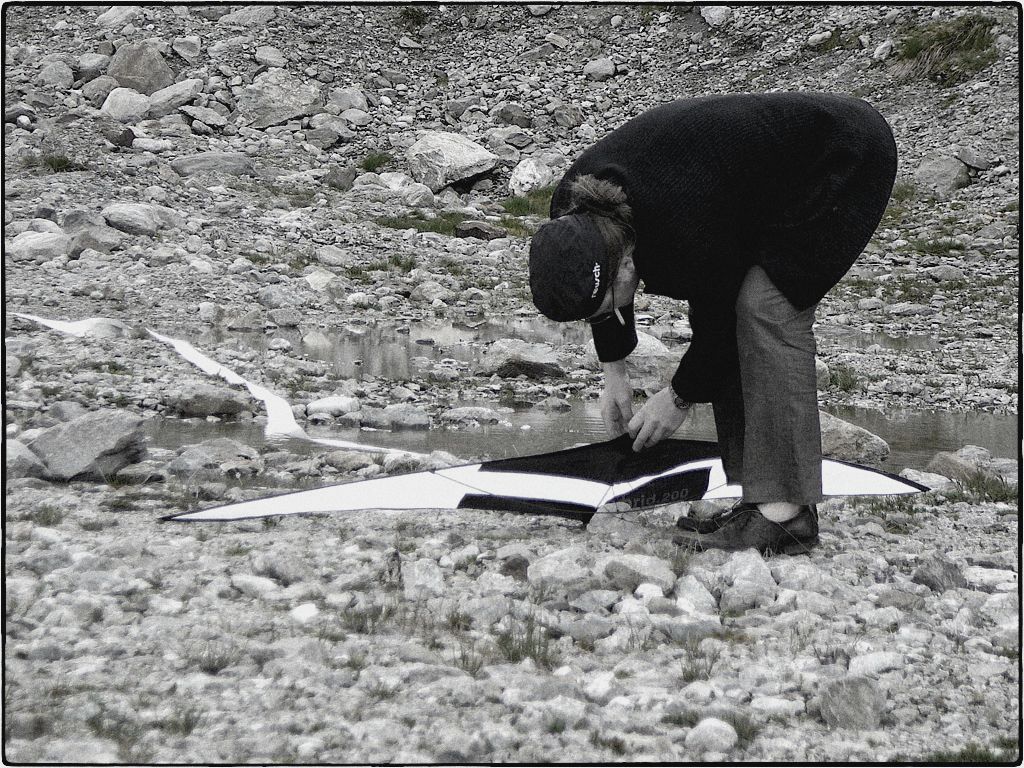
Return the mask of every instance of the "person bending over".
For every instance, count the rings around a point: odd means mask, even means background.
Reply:
[[[555,321],[589,320],[604,377],[601,412],[610,437],[628,433],[637,452],[676,432],[695,402],[711,402],[727,479],[743,488],[742,502],[707,521],[680,518],[677,542],[730,549],[756,547],[762,552],[805,552],[818,541],[817,504],[822,500],[820,427],[816,388],[814,322],[816,305],[858,258],[883,216],[895,178],[898,154],[889,124],[870,104],[843,94],[802,93],[732,94],[679,99],[641,113],[588,148],[573,162],[553,192],[550,220],[532,238],[529,260],[531,292],[538,311]],[[646,292],[686,301],[693,338],[669,383],[634,413],[625,359],[637,345],[632,301],[641,280]]]

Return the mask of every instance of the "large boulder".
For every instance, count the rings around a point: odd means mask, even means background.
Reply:
[[[133,89],[148,96],[161,89],[174,84],[174,73],[156,47],[149,42],[123,44],[114,54],[107,69],[107,74],[115,78],[121,86]]]
[[[13,261],[32,261],[40,263],[69,253],[71,245],[71,238],[64,234],[45,232],[26,231],[21,233],[8,242],[5,249],[9,258]]]
[[[431,132],[419,139],[407,150],[406,159],[412,176],[435,192],[450,184],[488,172],[497,165],[499,158],[482,146],[458,134],[443,132]]]
[[[849,676],[824,683],[820,696],[820,711],[822,719],[830,726],[852,730],[877,728],[885,707],[885,696],[876,682],[864,676]]]
[[[102,409],[47,429],[27,445],[45,465],[45,478],[56,480],[108,480],[123,467],[141,460],[146,454],[141,416],[126,411],[111,409]]]
[[[134,235],[155,235],[159,230],[167,228],[178,228],[184,225],[184,218],[171,208],[155,204],[127,203],[114,203],[101,210],[101,215],[110,227]]]
[[[880,437],[864,429],[823,411],[820,411],[822,451],[824,456],[841,460],[876,465],[882,464],[889,455],[890,449],[887,443]]]
[[[256,129],[262,129],[285,122],[292,119],[313,114],[321,110],[323,105],[319,88],[315,85],[307,83],[291,75],[284,69],[271,69],[257,76],[251,85],[243,89],[237,100],[237,107],[239,112],[250,126]]]
[[[940,200],[949,200],[957,190],[970,184],[970,177],[967,165],[959,159],[941,152],[934,152],[925,156],[914,173],[914,180],[933,194]]]

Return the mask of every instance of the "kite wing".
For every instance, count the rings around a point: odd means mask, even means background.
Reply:
[[[622,438],[541,455],[513,458],[334,485],[167,516],[166,521],[222,521],[308,513],[331,513],[383,509],[481,509],[561,516],[586,522],[600,507],[623,502],[636,509],[701,499],[739,498],[742,494],[741,486],[728,485],[715,442],[667,439],[638,455],[632,452],[630,439]],[[823,461],[823,485],[826,495],[882,495],[916,493],[928,488],[881,471],[834,460]]]

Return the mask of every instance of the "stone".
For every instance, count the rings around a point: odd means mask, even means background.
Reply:
[[[271,578],[249,574],[233,574],[231,577],[231,586],[238,590],[243,594],[255,598],[262,598],[280,591],[280,586]]]
[[[738,741],[738,735],[734,727],[723,720],[713,717],[706,717],[696,724],[686,735],[685,742],[686,748],[696,754],[711,752],[725,753],[732,749]]]
[[[410,300],[415,302],[432,303],[437,300],[444,301],[451,298],[451,291],[444,286],[437,282],[428,280],[421,283],[414,288],[410,294]]]
[[[391,429],[428,429],[430,425],[430,419],[428,414],[423,408],[406,403],[390,404],[384,408],[384,415]]]
[[[937,282],[954,281],[963,280],[966,276],[962,269],[949,265],[941,265],[926,269],[926,273],[929,277]]]
[[[404,595],[406,600],[417,600],[442,596],[445,592],[444,570],[432,559],[422,558],[409,562],[403,562],[401,570]]]
[[[850,661],[848,671],[850,675],[872,677],[894,669],[898,669],[904,666],[904,658],[901,653],[889,651],[877,651],[853,657]]]
[[[970,479],[980,471],[976,463],[954,453],[946,452],[938,452],[929,462],[926,466],[926,471],[949,478],[954,481],[964,482]]]
[[[35,478],[40,478],[44,476],[46,468],[41,459],[24,444],[18,440],[12,439],[5,439],[5,463],[6,477],[9,479],[30,477]]]
[[[202,107],[190,105],[185,105],[178,108],[178,111],[192,119],[194,121],[198,121],[211,128],[222,128],[226,126],[228,122],[227,118],[215,110],[207,107]]]
[[[306,405],[306,412],[307,416],[311,416],[315,414],[327,414],[334,417],[360,410],[360,402],[358,398],[347,396],[331,396],[312,401]]]
[[[349,109],[355,109],[367,111],[369,107],[367,100],[362,90],[357,87],[353,86],[351,87],[337,88],[332,90],[328,98],[328,106],[337,107],[339,114]]]
[[[282,69],[271,69],[256,76],[252,84],[243,88],[237,99],[238,112],[249,126],[255,129],[262,129],[297,118],[313,114],[322,108],[320,92],[318,87],[299,79]]]
[[[921,560],[911,575],[912,582],[926,586],[934,592],[941,593],[948,590],[967,586],[967,581],[961,569],[954,563],[939,554],[934,553]]]
[[[719,578],[727,585],[723,588],[719,602],[719,609],[723,615],[730,614],[740,614],[749,609],[767,605],[773,602],[778,591],[778,587],[770,570],[760,553],[753,549],[731,553],[719,570]]]
[[[426,185],[434,193],[453,183],[491,171],[497,164],[499,158],[480,145],[458,134],[443,132],[429,132],[410,146],[406,153],[406,159],[410,172],[415,180]]]
[[[218,20],[218,24],[226,26],[255,27],[264,27],[277,17],[277,9],[273,6],[257,6],[244,6],[239,9],[223,15]]]
[[[527,579],[530,584],[537,585],[543,584],[556,588],[564,588],[576,586],[590,577],[591,571],[592,556],[586,547],[575,545],[548,554],[532,561],[527,568]]]
[[[583,73],[588,80],[599,82],[606,80],[614,76],[616,72],[616,67],[613,61],[607,57],[593,60],[587,63],[583,69]]]
[[[652,556],[637,554],[615,554],[597,559],[594,571],[603,576],[615,587],[621,590],[631,592],[643,583],[655,584],[665,593],[671,590],[675,585],[677,578],[669,563],[663,559]]]
[[[30,261],[41,263],[59,257],[68,255],[71,249],[72,239],[64,234],[45,232],[26,231],[16,236],[6,244],[6,255],[13,261]]]
[[[827,682],[822,686],[819,703],[821,718],[829,725],[836,728],[870,730],[878,727],[885,704],[885,697],[878,684],[868,678],[860,676],[849,676]]]
[[[462,238],[471,237],[488,241],[506,237],[508,236],[508,232],[502,227],[483,220],[479,220],[467,219],[456,224],[455,231],[455,236]]]
[[[142,427],[143,419],[132,412],[112,409],[102,409],[47,429],[28,443],[29,449],[38,456],[46,468],[45,477],[59,481],[78,480],[106,481],[113,477],[121,468],[141,460],[146,452]]]
[[[537,158],[527,157],[520,161],[513,170],[509,180],[509,189],[513,195],[522,196],[552,184],[554,180],[554,172],[552,168]]]
[[[203,80],[196,78],[190,78],[157,90],[149,96],[149,105],[148,116],[158,118],[172,113],[180,107],[188,104],[203,92]]]
[[[937,491],[945,491],[954,490],[956,487],[955,483],[949,478],[937,473],[914,470],[911,467],[900,471],[899,476],[916,483],[923,485],[932,490]]]
[[[142,120],[149,110],[150,102],[148,97],[132,89],[123,87],[118,87],[111,90],[103,102],[101,110],[104,114],[123,123],[136,123]]]
[[[504,378],[513,378],[520,375],[524,375],[530,378],[541,379],[552,377],[565,377],[565,372],[558,360],[553,348],[549,344],[532,343],[517,339],[504,339],[494,342],[482,356],[477,370],[478,374],[484,376],[497,375]]]
[[[106,73],[115,78],[122,87],[129,88],[147,96],[174,83],[175,79],[174,74],[155,46],[145,42],[140,43],[126,43],[119,47],[111,59]]]
[[[234,477],[251,476],[263,471],[264,463],[255,449],[229,438],[215,438],[186,448],[176,457],[167,464],[166,471],[184,477],[203,479],[218,479],[226,475]]]
[[[287,59],[283,53],[277,48],[273,46],[259,46],[256,50],[254,56],[257,63],[270,67],[283,67],[287,63]]]
[[[35,78],[35,82],[42,86],[49,87],[59,91],[67,91],[73,86],[75,79],[74,73],[70,67],[62,61],[51,61],[42,68]]]
[[[206,152],[177,158],[171,162],[171,168],[181,176],[189,176],[202,173],[209,173],[225,175],[254,175],[255,171],[251,158],[247,155],[241,153],[227,152]]]
[[[171,49],[179,56],[189,63],[193,63],[199,58],[201,51],[201,38],[197,36],[185,36],[172,39]]]
[[[954,195],[956,191],[971,184],[967,165],[957,158],[941,152],[933,152],[928,154],[922,159],[914,173],[914,179],[917,184],[934,194],[936,198],[942,201],[948,200]]]
[[[357,174],[357,172],[354,166],[350,166],[343,168],[334,165],[322,179],[322,183],[332,188],[342,191],[347,191],[351,189]]]
[[[716,600],[703,584],[692,575],[688,574],[678,578],[673,590],[676,605],[684,615],[693,616],[716,616],[718,612],[718,605]]]
[[[112,29],[119,29],[133,20],[141,11],[140,7],[127,5],[129,6],[114,6],[97,17],[95,21],[96,25],[103,28]]]
[[[229,416],[253,410],[253,405],[248,395],[239,390],[202,383],[198,383],[189,387],[170,399],[168,404],[174,410],[186,417]]]
[[[107,206],[101,210],[100,214],[111,228],[133,235],[147,235],[152,236],[162,229],[176,229],[184,226],[184,218],[172,209],[161,205],[138,203],[116,203]]]
[[[880,466],[889,455],[890,450],[888,444],[880,437],[864,429],[823,411],[820,412],[822,438],[822,452],[824,456],[841,460]]]
[[[699,11],[701,16],[708,25],[714,28],[721,26],[728,22],[733,17],[733,10],[728,6],[700,6]]]
[[[491,408],[467,406],[448,409],[441,413],[439,418],[442,423],[455,424],[470,424],[474,423],[485,424],[495,424],[501,421],[501,415]]]
[[[507,102],[503,102],[494,106],[489,113],[490,117],[499,123],[518,126],[522,128],[530,128],[533,124],[533,120],[525,111],[522,106],[516,103]]]

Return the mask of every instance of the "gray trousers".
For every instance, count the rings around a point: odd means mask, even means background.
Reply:
[[[724,468],[730,482],[742,484],[744,502],[787,502],[810,505],[822,501],[820,423],[818,409],[815,363],[816,344],[812,329],[816,305],[800,311],[778,290],[761,267],[755,266],[747,273],[736,302],[739,377],[723,384],[721,396],[712,403]]]

